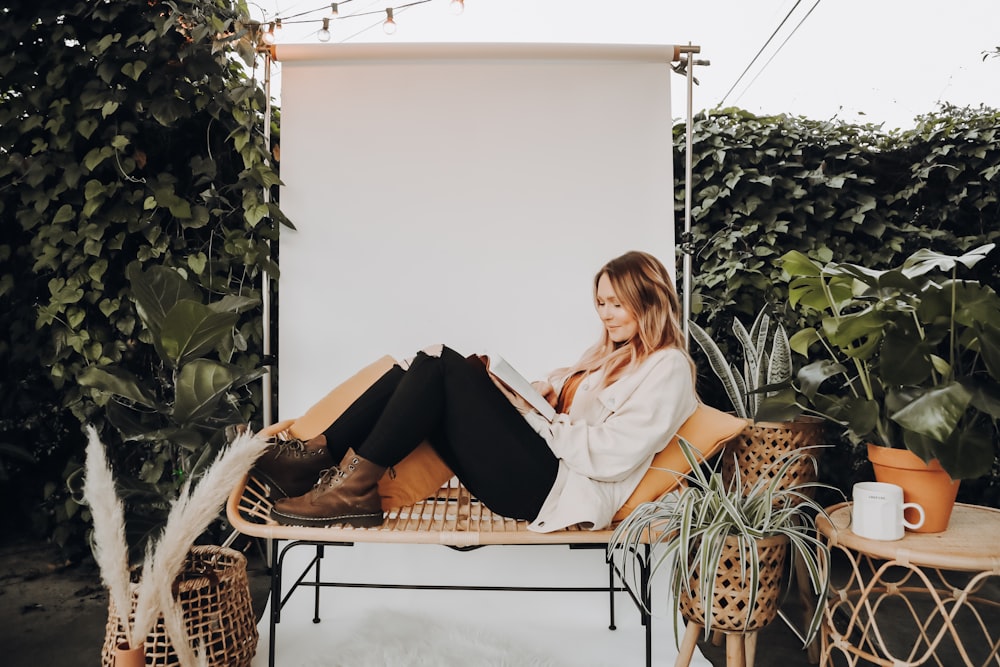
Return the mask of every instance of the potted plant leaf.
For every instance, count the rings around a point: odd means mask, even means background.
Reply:
[[[776,391],[785,392],[785,400],[790,400],[794,392],[788,387],[792,374],[792,354],[785,327],[770,315],[767,307],[761,309],[748,330],[738,318],[732,318],[732,334],[743,350],[741,362],[731,360],[735,355],[725,353],[709,333],[695,322],[689,321],[690,334],[705,355],[710,367],[721,382],[736,415],[747,420],[748,424],[743,433],[729,442],[722,469],[725,480],[732,480],[734,467],[739,466],[745,484],[753,484],[761,474],[774,474],[773,465],[790,450],[822,443],[824,422],[818,418],[793,414],[787,419],[761,419],[761,406],[764,399]],[[801,460],[801,465],[788,469],[787,485],[798,481],[815,481],[814,467]]]
[[[676,626],[679,614],[688,624],[680,661],[682,665],[685,652],[693,651],[699,627],[707,639],[714,629],[728,633],[727,641],[739,643],[726,649],[741,650],[744,638],[768,624],[776,616],[788,553],[803,563],[809,585],[822,600],[829,588],[829,549],[816,535],[814,517],[825,512],[812,498],[815,487],[832,488],[816,482],[781,486],[782,473],[770,478],[762,477],[747,487],[739,475],[727,483],[716,464],[711,469],[700,465],[691,446],[682,439],[679,444],[691,468],[679,492],[639,506],[618,525],[608,545],[608,560],[613,561],[632,591],[645,584],[651,588],[660,572],[667,576],[667,587],[675,603],[671,615]],[[807,448],[788,452],[778,464],[782,470],[813,459]],[[822,605],[816,605],[808,621],[804,642],[810,642],[820,625]],[[651,559],[637,570],[632,559],[641,557],[641,547],[649,540]]]
[[[789,278],[789,303],[807,317],[819,317],[818,325],[800,330],[789,339],[793,350],[813,360],[801,368],[791,385],[795,392],[766,399],[764,407],[787,414],[789,410],[818,415],[842,425],[852,442],[866,444],[878,480],[903,485],[907,501],[921,504],[928,515],[921,532],[945,531],[961,480],[976,478],[990,472],[996,460],[1000,409],[1000,298],[992,288],[976,280],[961,279],[958,271],[972,269],[995,249],[992,242],[956,256],[921,249],[891,269],[875,270],[855,264],[834,262],[820,263],[794,251],[782,256],[782,265]],[[896,473],[910,467],[940,480],[944,506],[940,511],[929,493],[931,481],[910,482]]]

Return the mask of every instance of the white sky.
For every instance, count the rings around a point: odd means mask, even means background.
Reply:
[[[940,100],[962,106],[983,104],[1000,108],[1000,58],[983,58],[983,53],[1000,45],[1000,0],[685,0],[465,0],[465,11],[456,17],[450,10],[450,0],[431,0],[427,3],[396,11],[397,33],[387,37],[381,28],[382,16],[366,16],[333,21],[331,43],[401,41],[424,42],[548,42],[692,44],[702,47],[698,58],[711,61],[711,66],[695,68],[700,85],[694,87],[693,109],[713,108],[723,101],[758,114],[787,113],[820,120],[836,117],[854,123],[885,123],[885,128],[912,128],[915,116],[935,110]],[[327,11],[320,11],[296,18],[286,18],[310,10],[328,10],[330,4],[313,0],[251,0],[252,16],[264,21],[285,18],[277,41],[317,43],[316,34]],[[405,5],[413,0],[351,0],[340,7],[340,16]],[[674,118],[684,117],[687,103],[685,78],[674,76]],[[735,88],[740,76],[776,30],[774,38]],[[276,67],[274,95],[280,97],[280,62]]]

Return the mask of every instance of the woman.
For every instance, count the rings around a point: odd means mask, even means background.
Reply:
[[[496,514],[529,521],[529,529],[547,533],[575,524],[594,529],[605,528],[645,474],[655,453],[662,449],[696,407],[693,367],[680,326],[678,297],[664,265],[647,253],[632,251],[607,263],[594,278],[595,307],[604,326],[602,337],[573,367],[557,371],[535,386],[560,412],[551,423],[493,378],[476,357],[466,358],[440,345],[418,353],[406,371],[396,365],[365,392],[311,446],[266,457],[257,467],[276,479],[295,466],[300,474],[320,478],[307,493],[275,501],[271,516],[282,524],[376,526],[384,520],[376,484],[381,475],[426,439],[472,493]],[[339,459],[340,466],[318,469]]]

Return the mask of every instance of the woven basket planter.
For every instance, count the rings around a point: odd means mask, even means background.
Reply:
[[[723,477],[727,484],[731,483],[738,465],[745,490],[762,477],[773,477],[781,467],[780,459],[793,449],[823,444],[825,422],[819,418],[804,417],[792,422],[750,422],[742,433],[730,441],[724,454],[722,469]],[[816,482],[816,473],[811,461],[804,459],[791,466],[779,486],[783,489],[799,484]],[[817,449],[812,452],[813,458],[818,458],[821,450]]]
[[[184,620],[189,639],[207,656],[209,665],[220,667],[249,667],[256,650],[258,636],[247,577],[245,557],[239,551],[217,546],[196,546],[191,549],[183,571],[175,583],[175,598],[179,600],[184,611]],[[163,666],[179,664],[171,639],[167,636],[161,616],[145,641],[145,666]],[[126,638],[118,612],[111,602],[102,655],[102,667],[113,667],[112,653],[116,646]]]
[[[711,618],[711,629],[729,633],[753,632],[762,628],[772,621],[777,613],[788,543],[787,538],[782,535],[758,540],[755,552],[748,548],[741,555],[737,540],[733,537],[726,538],[715,575],[715,591],[712,599]],[[682,617],[687,621],[706,627],[706,616],[699,594],[702,575],[696,570],[690,584],[693,596],[682,590],[677,602]],[[752,612],[748,615],[750,596],[747,587],[749,576],[749,566],[741,577],[741,561],[755,559],[760,563],[760,578],[757,596]]]

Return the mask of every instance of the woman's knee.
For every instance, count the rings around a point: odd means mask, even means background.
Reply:
[[[442,344],[437,344],[424,348],[421,352],[426,355],[432,357],[441,357],[443,352],[447,348]]]

